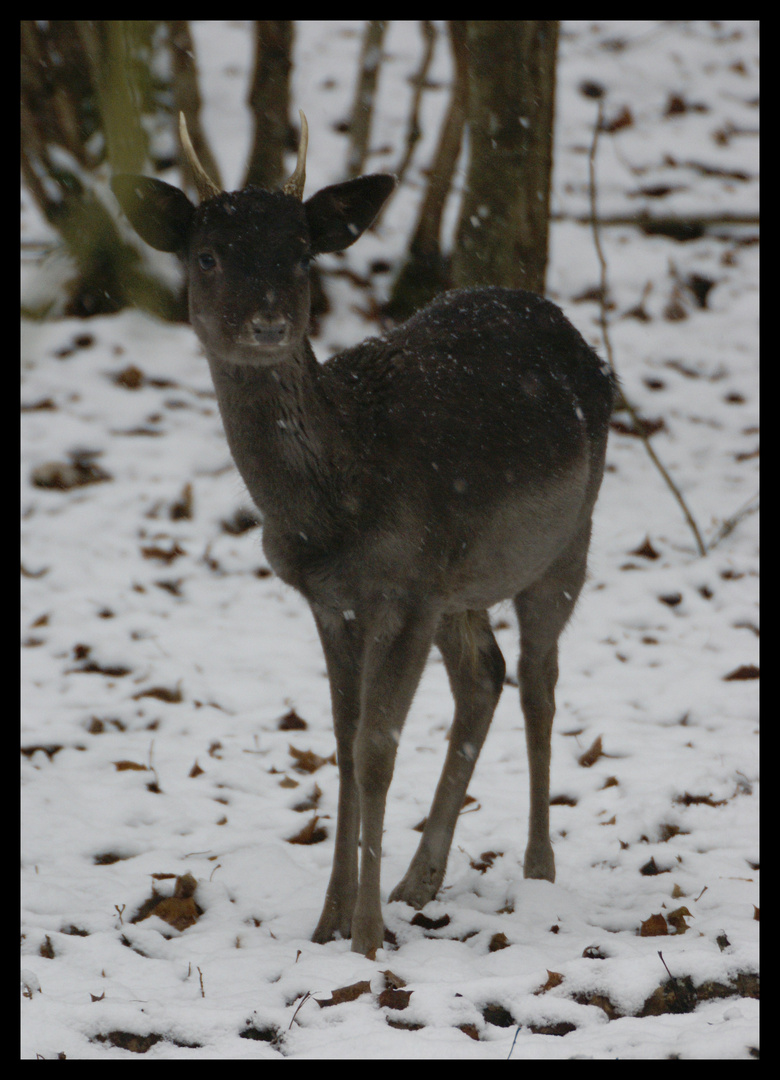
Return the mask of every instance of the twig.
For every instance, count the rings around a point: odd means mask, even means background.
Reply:
[[[609,334],[606,309],[608,287],[606,262],[601,245],[596,205],[595,161],[599,135],[603,119],[603,105],[599,99],[597,117],[589,157],[589,189],[591,224],[596,252],[600,268],[599,311],[600,326],[608,361],[614,372],[615,368],[611,341]],[[680,506],[696,541],[697,548],[700,556],[706,556],[707,550],[696,523],[679,489],[659,459],[652,446],[647,431],[636,410],[623,391],[623,405],[633,421],[635,429],[642,441],[649,456]]]
[[[724,520],[719,529],[708,545],[709,552],[731,533],[742,519],[747,516],[758,511],[758,502],[759,496],[756,494],[749,499],[736,513]]]
[[[299,1003],[293,1015],[288,1028],[288,1032],[292,1027],[292,1025],[298,1012],[303,1005],[312,995],[310,991],[307,991]]]
[[[669,976],[670,980],[674,982],[676,981],[675,977],[673,976],[666,963],[664,959],[661,951],[659,949],[658,955]]]
[[[161,792],[159,781],[159,777],[153,762],[154,739],[150,742],[149,755],[149,770],[152,771],[154,778],[153,786],[149,789],[157,792]]]
[[[421,20],[420,28],[423,38],[423,53],[419,69],[410,79],[414,88],[407,128],[406,145],[401,161],[391,170],[396,176],[400,187],[412,158],[416,146],[421,136],[419,117],[422,95],[427,86],[427,79],[437,37],[437,29],[431,20]]]
[[[375,20],[368,20],[366,24],[360,59],[359,70],[349,127],[349,137],[350,141],[347,162],[347,176],[356,178],[363,170],[363,164],[368,151],[368,144],[378,76],[382,58],[382,45],[387,25],[387,21]]]

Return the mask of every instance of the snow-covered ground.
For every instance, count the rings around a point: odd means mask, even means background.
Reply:
[[[743,1058],[758,1044],[754,975],[757,971],[757,516],[748,511],[703,559],[680,512],[636,438],[613,431],[595,525],[589,581],[563,643],[553,746],[552,833],[558,872],[556,885],[521,878],[527,819],[527,764],[517,690],[506,686],[454,840],[444,889],[425,910],[434,928],[413,924],[411,908],[384,904],[385,923],[396,939],[373,961],[351,953],[348,941],[311,944],[332,860],[337,782],[325,665],[306,604],[265,570],[258,528],[234,534],[224,528],[249,501],[228,455],[204,358],[191,331],[126,311],[114,317],[23,325],[22,1055],[67,1058],[344,1057],[507,1058],[531,1058]],[[589,229],[570,220],[587,212],[587,155],[596,105],[580,91],[585,81],[606,87],[606,118],[629,120],[599,142],[601,214],[757,214],[757,27],[755,23],[646,23],[565,23],[561,39],[554,206],[549,293],[600,352],[596,305],[582,296],[599,282]],[[707,538],[757,498],[757,227],[740,226],[684,243],[613,225],[602,232],[613,294],[612,335],[623,386],[645,415],[665,422],[652,443],[677,480]],[[442,662],[433,652],[401,741],[384,830],[383,898],[401,877],[417,843],[445,752],[452,705]],[[333,127],[349,108],[361,24],[298,23],[294,91],[311,124],[307,191],[342,178],[346,143]],[[204,120],[229,184],[237,184],[250,130],[242,104],[251,57],[248,23],[196,25],[205,101]],[[442,37],[424,104],[416,164],[380,228],[349,252],[349,264],[362,273],[377,256],[399,260],[447,95],[450,60]],[[399,158],[420,36],[416,23],[390,24],[369,169],[390,169]],[[334,309],[315,345],[320,357],[377,330],[359,315],[367,300],[342,277],[325,278]],[[179,931],[157,916],[132,922],[153,889],[168,897],[184,874],[195,877],[195,922]],[[34,486],[53,463],[106,474],[101,482],[60,490]],[[517,660],[516,625],[508,603],[491,613],[511,672]],[[27,240],[43,234],[29,205],[22,222]],[[714,281],[702,309],[690,282]],[[599,737],[603,753],[588,767],[579,760]],[[292,712],[306,724],[294,731],[279,721]],[[308,773],[302,750],[326,760]],[[379,994],[402,981],[410,995]],[[335,993],[362,981],[359,997]],[[388,278],[373,278],[380,298]]]

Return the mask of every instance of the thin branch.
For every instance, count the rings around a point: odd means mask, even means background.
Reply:
[[[362,173],[368,150],[369,138],[379,71],[383,56],[382,47],[388,22],[380,20],[369,20],[366,24],[359,66],[358,76],[349,125],[349,147],[346,174],[350,177],[356,177]]]
[[[638,228],[651,233],[699,229],[710,233],[718,229],[728,229],[734,226],[759,226],[760,222],[759,214],[731,212],[664,215],[650,214],[643,211],[638,214],[617,214],[601,216],[598,220],[599,227]],[[551,222],[571,222],[590,225],[592,221],[592,214],[580,215],[557,211],[550,214]]]
[[[758,511],[758,504],[759,496],[756,494],[749,499],[745,504],[730,517],[724,520],[714,537],[710,541],[708,545],[708,551],[712,551],[715,547],[733,531],[742,519]]]
[[[599,311],[600,326],[608,361],[613,370],[616,372],[606,312],[608,288],[607,266],[601,245],[596,204],[596,190],[595,161],[599,135],[603,119],[603,106],[600,100],[589,157],[589,187],[591,222],[595,248],[600,268]],[[644,424],[632,404],[623,393],[622,403],[632,420],[636,431],[642,441],[649,456],[680,506],[695,539],[699,555],[705,557],[707,550],[696,522],[682,494],[655,452]]]
[[[427,79],[437,37],[437,31],[434,23],[430,20],[421,20],[420,28],[423,39],[423,52],[419,69],[410,79],[414,88],[407,125],[407,133],[405,149],[399,164],[392,170],[398,179],[398,187],[402,183],[411,160],[416,146],[421,136],[419,117],[422,95],[427,86]]]

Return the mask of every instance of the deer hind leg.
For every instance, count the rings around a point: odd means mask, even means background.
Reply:
[[[530,801],[529,832],[524,864],[524,877],[555,881],[555,862],[549,835],[549,796],[552,723],[555,711],[555,690],[558,674],[558,639],[574,608],[585,577],[590,528],[590,522],[587,527],[537,582],[514,598],[520,625],[520,656],[518,672],[522,710],[524,714],[530,778]]]
[[[455,827],[477,759],[483,744],[502,690],[506,665],[490,627],[487,611],[472,611],[442,619],[435,640],[443,656],[455,702],[455,714],[445,763],[417,851],[404,878],[390,895],[390,901],[402,900],[419,909],[435,896],[443,881]]]

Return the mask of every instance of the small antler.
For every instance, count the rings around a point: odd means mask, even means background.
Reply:
[[[294,197],[300,201],[302,200],[305,183],[305,165],[308,142],[308,124],[303,111],[299,109],[299,113],[301,121],[301,132],[298,153],[297,163],[294,171],[283,186],[283,192]]]
[[[195,186],[201,201],[208,199],[221,194],[221,190],[208,175],[198,159],[189,136],[185,117],[183,112],[179,113],[179,131],[181,143],[186,157],[192,171]]]

